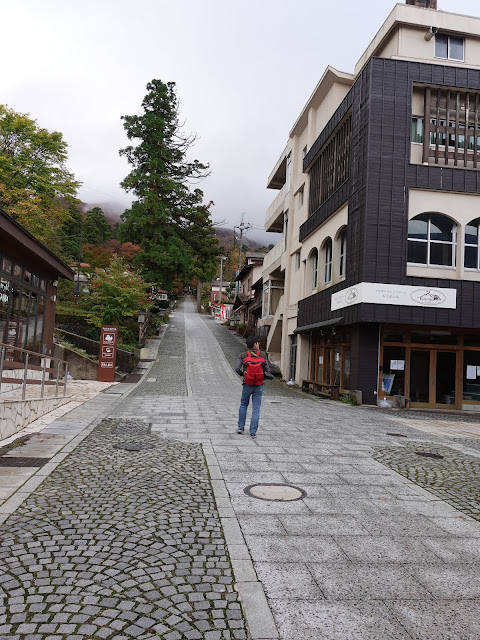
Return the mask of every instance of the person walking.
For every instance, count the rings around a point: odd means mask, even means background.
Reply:
[[[251,398],[252,400],[252,412],[250,424],[250,436],[255,438],[257,433],[260,413],[260,409],[263,393],[263,388],[264,379],[271,379],[274,377],[269,372],[269,365],[266,353],[260,350],[258,338],[253,336],[249,336],[246,341],[247,351],[240,354],[239,358],[235,367],[236,373],[243,377],[243,387],[239,412],[237,434],[243,434],[245,425],[248,406]]]

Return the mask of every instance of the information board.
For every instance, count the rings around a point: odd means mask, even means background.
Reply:
[[[118,326],[102,326],[101,331],[100,345],[99,362],[97,380],[105,382],[113,382],[115,378],[115,365],[118,335]]]

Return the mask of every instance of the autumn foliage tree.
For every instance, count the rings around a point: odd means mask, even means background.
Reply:
[[[77,202],[76,195],[80,184],[66,168],[67,152],[67,145],[60,132],[48,130],[39,126],[28,114],[17,113],[6,105],[0,105],[0,205],[8,213],[40,240],[48,243],[52,241],[58,233],[62,225],[70,216],[68,205]]]

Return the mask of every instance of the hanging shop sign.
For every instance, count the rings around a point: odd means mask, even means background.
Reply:
[[[118,326],[102,326],[101,332],[99,362],[97,380],[105,382],[113,382],[115,375],[115,365],[118,334]]]
[[[363,282],[331,294],[331,310],[333,311],[362,303],[391,305],[456,309],[456,289],[438,288]]]

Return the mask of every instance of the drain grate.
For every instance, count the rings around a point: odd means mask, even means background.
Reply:
[[[129,451],[138,451],[151,449],[155,448],[155,445],[146,443],[132,441],[130,442],[112,445],[117,449]]]
[[[302,499],[307,495],[306,491],[295,486],[279,483],[262,483],[247,486],[244,490],[244,493],[248,496],[263,500],[280,502],[287,501],[294,501]]]
[[[415,452],[418,456],[436,459],[444,459],[444,456],[438,454],[426,452]]]
[[[407,438],[407,436],[403,434],[397,433],[387,433],[385,434],[389,436],[398,437]]]
[[[8,457],[4,456],[0,458],[0,467],[42,467],[52,459],[50,458],[45,458],[23,457]]]

